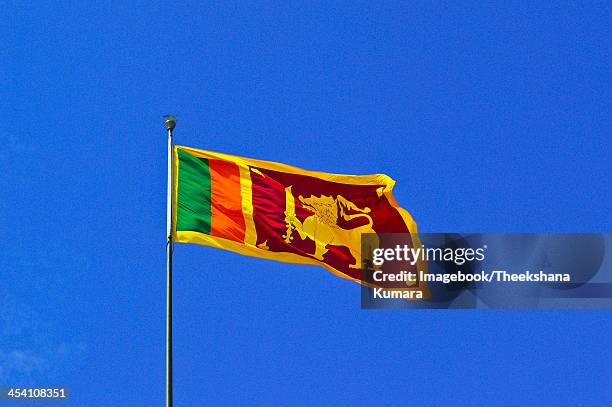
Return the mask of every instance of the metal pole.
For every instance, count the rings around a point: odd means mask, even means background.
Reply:
[[[176,119],[171,116],[165,116],[163,121],[168,132],[167,151],[167,223],[166,232],[167,240],[166,244],[167,268],[166,329],[166,407],[173,407],[173,402],[172,348],[172,256],[173,252],[172,237],[172,166],[173,161],[172,140],[172,132],[176,125]]]

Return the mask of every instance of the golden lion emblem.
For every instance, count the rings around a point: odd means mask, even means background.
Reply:
[[[302,240],[309,239],[315,242],[315,252],[313,256],[318,260],[323,261],[323,257],[329,250],[326,246],[331,245],[344,247],[348,248],[354,260],[348,267],[353,268],[360,268],[359,263],[361,256],[361,233],[375,233],[372,227],[373,221],[369,214],[371,211],[369,207],[360,208],[352,202],[340,195],[335,198],[323,195],[319,197],[313,196],[306,198],[302,196],[297,196],[304,208],[313,213],[302,222],[297,217],[295,213],[295,199],[290,186],[285,188],[286,200],[285,220],[286,224],[286,233],[282,236],[287,244],[294,239],[293,231],[297,232]],[[348,229],[341,228],[337,223],[340,215],[346,222],[358,218],[367,218],[367,224]]]

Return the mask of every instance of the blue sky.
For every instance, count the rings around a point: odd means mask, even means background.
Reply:
[[[612,231],[610,174],[612,9],[606,2],[479,2],[387,4],[380,6],[367,2],[274,3],[182,2],[15,2],[3,6],[0,108],[4,118],[0,131],[0,220],[2,235],[0,267],[0,385],[69,385],[74,406],[152,406],[164,404],[164,377],[166,140],[161,116],[170,112],[180,117],[175,136],[179,144],[293,164],[309,169],[343,173],[387,173],[397,180],[395,197],[414,217],[422,231]],[[368,311],[359,309],[359,286],[316,267],[275,263],[199,246],[175,246],[175,405],[405,405],[410,402],[426,405],[611,405],[611,311]]]

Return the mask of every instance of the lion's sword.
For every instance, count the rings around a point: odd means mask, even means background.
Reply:
[[[291,219],[296,217],[295,210],[295,202],[294,197],[291,190],[292,186],[290,186],[285,188],[286,201],[285,214],[286,230],[286,234],[282,236],[286,243],[290,243],[292,239],[292,232],[294,228]]]

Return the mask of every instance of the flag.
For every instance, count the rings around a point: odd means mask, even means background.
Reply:
[[[338,276],[364,284],[361,254],[361,235],[367,233],[374,235],[384,233],[410,233],[414,243],[419,245],[416,224],[409,213],[398,205],[391,192],[396,181],[383,174],[355,176],[309,171],[284,164],[253,159],[179,146],[173,146],[173,241],[211,246],[251,256],[293,263],[321,265]]]

